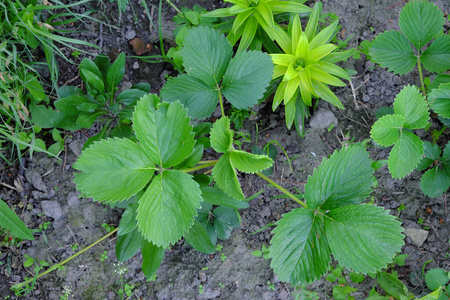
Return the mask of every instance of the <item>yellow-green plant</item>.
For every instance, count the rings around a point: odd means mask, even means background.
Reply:
[[[276,30],[275,39],[284,52],[283,54],[271,54],[272,59],[275,66],[273,75],[273,79],[283,77],[274,97],[273,104],[273,111],[283,102],[285,106],[287,127],[290,128],[299,112],[296,116],[297,101],[303,101],[307,106],[311,106],[313,97],[323,99],[339,108],[345,109],[338,98],[327,85],[340,86],[347,85],[338,77],[350,80],[348,73],[343,69],[333,64],[349,57],[354,50],[336,52],[337,46],[329,43],[338,30],[336,21],[318,33],[317,26],[322,4],[318,2],[314,7],[304,32],[302,29],[299,16],[295,15],[290,22],[288,32],[281,30]],[[296,99],[299,94],[301,99]]]
[[[274,21],[274,13],[280,13],[284,12],[300,14],[312,12],[310,8],[302,4],[305,0],[295,2],[293,1],[256,0],[223,0],[233,4],[231,7],[218,9],[203,15],[210,17],[225,17],[236,16],[231,29],[227,37],[233,47],[240,38],[238,52],[245,50],[250,46],[255,37],[258,27],[262,28],[273,41],[276,34],[275,29],[278,25]]]

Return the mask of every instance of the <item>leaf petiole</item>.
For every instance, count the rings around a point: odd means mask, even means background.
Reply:
[[[256,173],[254,173],[271,184],[281,191],[290,198],[292,199],[301,205],[306,208],[308,208],[308,205],[295,196],[286,189],[281,186],[263,174],[258,172]]]
[[[210,167],[216,165],[217,161],[212,161],[210,162],[201,164],[191,168],[179,170],[179,171],[184,172],[186,173],[195,171]]]

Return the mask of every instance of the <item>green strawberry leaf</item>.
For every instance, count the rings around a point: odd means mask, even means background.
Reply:
[[[430,166],[436,161],[440,160],[441,155],[441,151],[440,147],[436,144],[432,144],[431,142],[425,140],[424,145],[424,156],[420,162],[416,169],[420,171],[427,169]]]
[[[117,237],[116,245],[115,250],[118,261],[123,262],[133,257],[136,253],[141,247],[142,236],[136,227],[135,229],[128,233]]]
[[[200,188],[197,183],[193,180],[191,175],[175,170],[166,170],[155,177],[145,193],[140,199],[137,211],[137,222],[143,236],[149,241],[153,243],[157,246],[165,247],[178,241],[184,233],[188,231],[192,224],[197,213],[196,209],[199,208],[202,200]]]
[[[247,173],[254,173],[259,172],[268,168],[273,165],[273,160],[269,157],[265,155],[260,155],[249,153],[244,151],[236,150],[232,150],[230,153],[231,162],[239,171]]]
[[[446,118],[450,118],[450,83],[440,84],[439,88],[435,89],[430,93],[428,97],[430,106],[436,113],[442,117]]]
[[[34,240],[33,234],[32,234],[31,230],[27,228],[24,222],[16,215],[14,211],[12,211],[4,201],[0,199],[0,227],[6,229],[14,236],[21,239]]]
[[[403,244],[402,226],[388,211],[383,208],[364,204],[356,205],[341,207],[330,211],[324,219],[326,235],[333,255],[340,265],[350,270],[364,274],[379,271],[394,259],[396,253],[400,251]]]
[[[215,252],[215,246],[211,242],[210,238],[207,231],[204,226],[201,225],[198,221],[194,221],[193,225],[191,227],[188,232],[183,235],[187,243],[193,247],[196,250],[203,253],[212,254]]]
[[[236,55],[231,61],[224,75],[222,85],[222,92],[225,97],[232,105],[238,109],[246,109],[258,103],[258,100],[262,98],[267,87],[270,83],[273,71],[273,66],[272,59],[265,53],[258,51],[250,51],[248,52],[242,52]]]
[[[449,282],[450,278],[445,270],[441,268],[436,268],[428,271],[425,275],[425,279],[427,286],[431,291],[436,291],[439,287],[443,287]]]
[[[231,154],[228,152],[221,156],[219,160],[212,170],[212,174],[219,188],[232,198],[241,200],[244,199],[244,195],[241,189],[240,184],[237,178],[237,174],[236,170],[231,161]]]
[[[395,115],[387,115],[382,117],[374,123],[370,132],[372,137],[376,143],[382,146],[390,146],[397,142],[400,136],[400,128],[401,130],[405,121],[403,116],[393,114]]]
[[[433,38],[440,33],[443,27],[445,20],[443,12],[434,4],[427,1],[419,0],[421,1],[411,1],[407,3],[400,13],[399,24],[402,32],[414,46],[418,50],[420,50]]]
[[[397,74],[403,75],[412,71],[417,63],[417,60],[409,42],[399,31],[386,31],[378,35],[373,41],[369,49],[369,55],[372,57],[372,61],[378,64],[382,67],[388,68],[388,71]]]
[[[374,170],[371,166],[372,162],[367,151],[360,146],[350,146],[350,147],[336,151],[331,155],[329,159],[324,159],[321,164],[308,179],[305,189],[304,197],[309,207],[312,209],[320,208],[325,210],[329,210],[342,206],[356,204],[361,202],[370,195],[373,182],[373,174]]]
[[[183,66],[185,67],[186,73],[202,81],[206,84],[212,86],[218,86],[226,70],[232,56],[232,47],[224,35],[211,28],[203,26],[199,26],[189,30],[186,38],[183,44],[182,52],[183,58]]]
[[[227,207],[219,206],[213,211],[214,221],[214,229],[219,239],[225,240],[229,238],[233,229],[239,227],[240,223],[239,219],[238,214],[234,209]]]
[[[161,90],[160,95],[163,101],[172,102],[179,100],[188,111],[188,115],[193,118],[200,119],[209,117],[214,111],[216,109],[219,96],[218,92],[215,87],[207,84],[196,78],[189,75],[184,74],[168,80]]]
[[[215,205],[233,208],[236,209],[244,209],[249,207],[248,202],[236,200],[230,197],[219,189],[215,187],[203,186],[201,189],[203,201],[210,204]]]
[[[180,163],[188,156],[192,153],[195,142],[191,124],[189,124],[190,120],[187,116],[187,112],[179,102],[167,103],[160,104],[156,109],[155,104],[158,100],[157,95],[149,95],[142,98],[136,106],[133,118],[133,128],[139,140],[148,153],[155,164],[168,168],[176,165]]]
[[[280,280],[284,282],[291,282],[294,284],[314,281],[326,274],[331,261],[330,254],[330,250],[324,228],[323,221],[315,215],[314,211],[304,208],[300,208],[283,215],[282,219],[277,222],[277,227],[273,230],[274,236],[271,241],[269,256],[272,260],[271,265]]]
[[[74,180],[78,190],[97,201],[112,203],[125,200],[142,190],[152,177],[155,170],[154,165],[147,153],[141,146],[128,139],[116,139],[103,140],[96,142],[83,152],[73,167],[82,172],[75,174]]]
[[[431,169],[425,172],[422,177],[420,182],[420,186],[423,193],[427,196],[431,198],[435,198],[439,196],[448,190],[450,186],[450,178],[441,167],[436,166]]]
[[[216,152],[221,153],[225,153],[232,150],[234,132],[230,128],[230,121],[228,117],[224,116],[215,122],[211,130],[210,137],[211,145]]]
[[[389,170],[393,178],[401,179],[407,175],[415,169],[421,160],[423,155],[423,142],[417,136],[412,133],[405,131],[401,131],[400,137],[398,141],[392,149],[389,156],[388,161]]]
[[[154,273],[158,270],[164,256],[164,251],[165,251],[163,247],[159,247],[148,241],[144,239],[142,239],[141,247],[141,251],[143,259],[142,266],[142,271],[148,280],[150,279]]]
[[[433,42],[421,56],[421,61],[423,65],[428,71],[433,72],[442,72],[450,69],[450,35],[441,35]]]
[[[394,110],[397,115],[403,116],[405,121],[403,127],[411,129],[419,129],[424,128],[427,124],[429,119],[429,115],[427,103],[425,97],[421,93],[417,87],[408,85],[401,90],[396,97],[394,103]]]

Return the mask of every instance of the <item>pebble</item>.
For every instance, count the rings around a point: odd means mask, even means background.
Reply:
[[[83,148],[83,143],[79,140],[75,140],[70,143],[69,144],[68,146],[77,157],[80,156]]]
[[[75,206],[79,205],[80,201],[80,200],[76,194],[75,192],[70,192],[67,197],[67,202],[69,206]]]
[[[48,191],[47,188],[43,182],[42,179],[41,175],[36,169],[28,168],[25,173],[25,176],[26,178],[34,187],[35,188],[43,192],[47,192]]]
[[[125,33],[125,37],[127,40],[131,40],[132,39],[136,36],[136,32],[134,30],[130,30]]]
[[[136,69],[140,69],[138,68],[140,67],[138,62],[137,61],[133,63],[132,68],[136,70]]]
[[[199,278],[201,282],[205,282],[206,280],[206,274],[203,272],[199,272],[198,277]]]
[[[62,217],[63,213],[63,211],[60,205],[57,201],[40,201],[42,209],[45,214],[46,215],[54,219],[55,220],[57,220]]]
[[[333,124],[337,127],[338,122],[337,118],[334,115],[330,110],[327,110],[322,108],[315,112],[314,114],[311,118],[309,124],[311,128],[316,129],[314,128],[321,129],[325,129],[329,128],[331,124]]]
[[[418,246],[416,247],[421,247],[423,243],[424,243],[428,236],[429,232],[425,230],[421,229],[413,228],[407,228],[404,230],[404,234],[408,237],[410,238],[414,245]]]

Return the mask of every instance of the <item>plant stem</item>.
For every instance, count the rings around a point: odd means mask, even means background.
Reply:
[[[214,163],[212,162],[216,163],[219,161],[217,160],[210,160],[206,161],[201,161],[197,163],[199,164],[201,164]]]
[[[203,169],[216,165],[217,161],[216,159],[216,161],[212,161],[207,163],[203,163],[194,167],[186,169],[179,170],[186,173],[195,171]]]
[[[426,97],[426,93],[423,77],[421,63],[420,56],[420,52],[417,56],[418,69],[419,73],[420,81],[421,83],[423,96]]]
[[[167,3],[173,7],[175,11],[179,14],[184,14],[170,1],[172,0],[166,0]]]
[[[225,116],[224,110],[222,97],[220,89],[218,89],[219,100],[220,104],[221,112],[222,117]]]
[[[271,184],[281,191],[290,198],[292,199],[301,205],[306,208],[308,208],[307,204],[306,203],[302,201],[297,197],[281,186],[263,174],[258,172],[255,174],[257,175]]]
[[[112,231],[96,241],[87,247],[76,253],[65,260],[58,264],[56,264],[51,267],[46,271],[43,273],[38,275],[36,278],[37,279],[55,270],[68,262],[79,255],[88,250],[97,244],[101,242],[118,231],[119,228],[117,228]],[[33,278],[30,279],[23,282],[12,286],[11,288],[14,289],[18,289],[31,282],[35,279]]]

